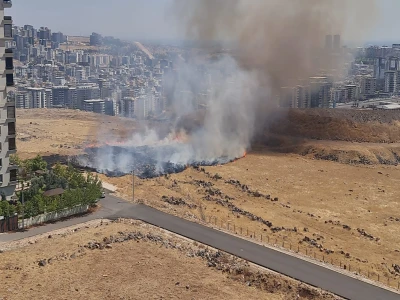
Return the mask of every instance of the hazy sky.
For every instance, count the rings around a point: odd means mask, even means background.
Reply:
[[[164,38],[166,39],[179,37],[179,30],[171,18],[167,17],[167,12],[173,0],[42,0],[13,0],[13,7],[5,14],[11,14],[16,25],[30,24],[36,27],[45,26],[49,27],[54,31],[59,31],[71,35],[88,35],[94,31],[103,34],[123,38],[136,38],[140,39],[146,37],[150,39]],[[400,41],[400,18],[397,17],[400,10],[400,0],[377,0],[379,8],[375,24],[369,35],[369,40],[376,41]]]

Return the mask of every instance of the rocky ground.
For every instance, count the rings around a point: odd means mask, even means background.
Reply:
[[[0,298],[5,299],[20,299],[29,294],[31,299],[63,299],[68,298],[105,299],[243,299],[244,295],[251,299],[340,299],[330,294],[249,264],[228,254],[206,247],[137,221],[121,220],[114,222],[95,222],[33,239],[24,244],[20,242],[13,250],[0,252],[0,278],[2,282],[0,286]]]

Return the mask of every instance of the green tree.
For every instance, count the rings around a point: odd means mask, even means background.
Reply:
[[[34,216],[34,209],[33,205],[31,201],[29,201],[24,204],[24,218],[29,218]]]
[[[0,201],[0,210],[2,211],[3,215],[3,216],[8,217],[10,216],[10,205],[8,201]]]
[[[47,168],[47,164],[40,155],[37,155],[35,158],[24,161],[24,166],[28,173],[32,174],[32,173],[40,170],[45,171]]]

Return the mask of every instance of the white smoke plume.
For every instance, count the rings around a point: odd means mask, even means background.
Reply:
[[[262,130],[275,104],[276,95],[282,86],[294,86],[302,79],[317,75],[323,69],[327,68],[327,62],[331,63],[322,49],[326,34],[352,34],[357,32],[353,26],[350,31],[346,26],[348,14],[353,18],[352,24],[356,24],[365,31],[366,21],[371,22],[371,16],[360,10],[365,7],[373,11],[374,0],[355,0],[350,2],[342,0],[175,0],[173,8],[174,15],[191,39],[209,44],[217,42],[233,47],[233,51],[223,51],[224,55],[214,54],[200,63],[181,62],[179,66],[179,82],[175,86],[170,106],[176,121],[170,134],[162,137],[154,130],[149,129],[126,140],[124,147],[131,148],[150,145],[153,149],[143,148],[151,157],[157,173],[165,173],[165,163],[184,165],[199,163],[227,162],[232,159],[241,157],[250,146],[253,137],[257,130]],[[99,149],[93,161],[85,163],[103,171],[129,173],[136,162],[144,157],[133,149],[116,153],[112,148]],[[198,93],[207,90],[208,99],[204,114],[196,113]],[[197,69],[202,65],[207,69],[208,87],[200,77]],[[176,136],[185,137],[176,141]],[[100,145],[105,139],[100,139]],[[356,14],[354,8],[359,10]]]

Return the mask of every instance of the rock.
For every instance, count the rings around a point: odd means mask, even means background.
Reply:
[[[189,290],[190,288],[190,286],[188,285],[186,285],[186,289]]]
[[[107,249],[111,249],[112,247],[112,245],[111,244],[107,244],[106,247]]]
[[[38,263],[39,266],[43,267],[47,265],[47,261],[45,260],[40,260]]]
[[[49,235],[48,237],[49,239],[52,238],[52,235]]]

